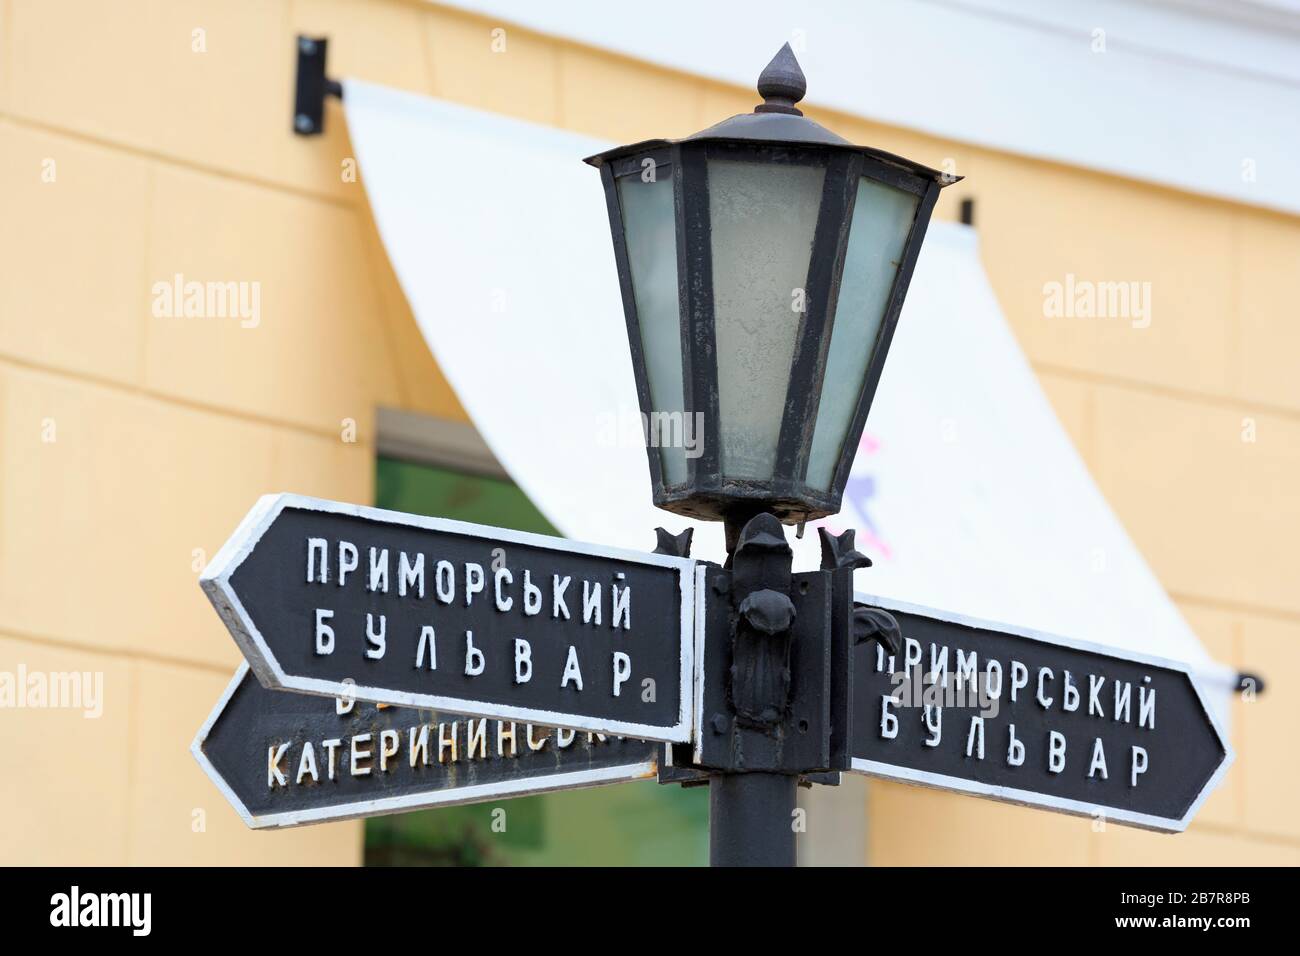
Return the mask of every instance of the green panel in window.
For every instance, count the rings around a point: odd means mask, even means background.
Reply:
[[[532,504],[524,493],[509,480],[482,477],[380,456],[377,462],[376,485],[376,503],[379,507],[411,513],[438,516],[520,530],[554,535],[558,533]]]
[[[708,788],[684,789],[648,781],[372,818],[366,823],[366,861],[368,865],[434,865],[457,866],[506,865],[702,865],[707,863]],[[547,534],[558,533],[513,482],[382,457],[377,460],[376,503],[379,507]]]

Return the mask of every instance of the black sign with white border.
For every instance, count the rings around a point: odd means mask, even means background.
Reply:
[[[190,751],[249,828],[282,828],[654,778],[662,745],[635,739],[395,706],[376,705],[344,698],[336,700],[263,688],[243,662],[194,740]]]
[[[687,559],[572,542],[564,539],[282,493],[261,498],[203,573],[199,582],[265,687],[593,731],[666,742],[686,742],[691,736],[695,562]]]
[[[1182,832],[1233,761],[1234,751],[1187,664],[984,621],[859,593],[856,602],[893,612],[902,629],[901,661],[890,658],[877,640],[854,648],[854,703],[850,741],[852,769],[864,774],[1163,831]],[[930,673],[939,673],[945,647],[948,681],[928,681]],[[977,696],[961,696],[962,684],[969,693],[973,673]],[[948,700],[924,696],[935,691],[956,695]],[[902,680],[909,670],[922,679]],[[1011,685],[1019,685],[1013,703]]]

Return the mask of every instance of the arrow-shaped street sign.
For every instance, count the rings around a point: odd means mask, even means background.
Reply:
[[[1232,748],[1185,665],[974,620],[859,594],[858,603],[890,610],[901,627],[898,653],[891,655],[880,640],[865,641],[853,650],[852,687],[851,769],[870,775],[1166,831],[1182,831],[1233,760]]]
[[[1186,665],[865,596],[857,603],[890,611],[898,621],[865,609],[853,624],[847,566],[794,576],[783,590],[759,590],[766,603],[747,599],[749,630],[738,630],[732,600],[703,601],[705,593],[731,594],[735,573],[669,555],[620,551],[543,536],[290,495],[261,499],[200,578],[263,687],[420,708],[443,715],[422,718],[441,754],[531,735],[544,726],[635,738],[612,748],[510,756],[496,771],[427,764],[425,745],[406,710],[371,712],[374,730],[341,732],[320,701],[264,691],[249,678],[234,684],[194,746],[197,756],[252,826],[283,825],[650,775],[658,753],[644,742],[692,743],[698,767],[720,773],[759,768],[791,774],[846,770],[1160,830],[1182,830],[1232,762],[1231,748]],[[736,716],[736,680],[774,715],[749,707],[743,725]],[[348,775],[321,777],[323,759],[334,772],[347,760]],[[406,754],[412,774],[390,775]],[[458,743],[447,722],[473,735]],[[336,728],[303,723],[307,714]]]
[[[262,497],[200,577],[202,585],[263,686],[669,742],[689,740],[695,562],[688,559],[580,544],[562,539],[287,494]]]
[[[334,700],[264,689],[244,663],[192,743],[192,754],[250,828],[278,828],[630,781],[655,776],[660,745],[638,740],[404,707],[381,707],[344,698]]]

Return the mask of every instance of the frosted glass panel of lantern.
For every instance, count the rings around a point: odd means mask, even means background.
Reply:
[[[708,165],[713,288],[719,395],[721,469],[724,477],[763,480],[772,478],[811,254],[825,174],[821,167],[714,159]]]
[[[809,487],[829,492],[841,449],[855,412],[919,200],[916,195],[864,177],[858,185],[814,433],[806,478]]]
[[[649,182],[640,171],[617,180],[627,251],[652,410],[649,421],[642,423],[650,447],[659,449],[664,485],[675,485],[687,480],[685,438],[699,441],[694,432],[683,431],[695,425],[685,417],[679,310],[673,184],[670,170],[661,164]]]

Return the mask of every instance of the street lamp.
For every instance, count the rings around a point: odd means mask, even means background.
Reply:
[[[683,516],[725,522],[728,562],[712,574],[710,605],[725,616],[705,623],[693,754],[676,755],[710,781],[710,857],[715,864],[793,864],[796,844],[790,824],[800,774],[846,766],[831,724],[847,739],[849,654],[853,645],[875,639],[893,645],[898,624],[883,611],[875,618],[852,607],[852,573],[871,562],[853,548],[853,531],[835,537],[822,528],[822,570],[796,581],[782,527],[836,513],[938,192],[956,178],[886,152],[854,145],[802,115],[797,106],[807,85],[788,43],[762,71],[757,84],[762,104],[682,140],[657,139],[615,148],[586,159],[601,171],[646,439],[654,503]],[[674,537],[659,529],[661,550],[688,555],[690,532]]]
[[[766,511],[790,525],[836,513],[938,191],[956,178],[880,150],[854,145],[802,115],[796,104],[807,90],[803,73],[787,43],[758,77],[759,106],[682,140],[654,139],[605,151],[585,160],[601,170],[645,432],[654,503],[683,516],[727,522],[729,550],[745,521]]]

